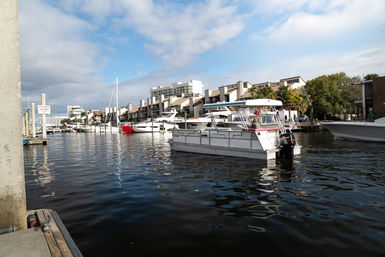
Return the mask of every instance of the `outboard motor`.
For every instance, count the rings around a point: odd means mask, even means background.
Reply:
[[[280,135],[280,155],[287,156],[288,153],[291,157],[293,154],[293,149],[296,144],[296,141],[294,136],[292,132],[288,131],[284,132],[286,133]]]

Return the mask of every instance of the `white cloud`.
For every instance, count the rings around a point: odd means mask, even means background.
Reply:
[[[165,66],[174,67],[181,67],[189,63],[198,55],[217,46],[225,43],[229,40],[237,35],[243,28],[242,18],[237,14],[237,10],[235,6],[226,5],[219,0],[212,0],[202,3],[193,3],[185,6],[174,4],[155,3],[150,0],[145,0],[141,1],[121,1],[121,5],[125,11],[125,17],[119,21],[121,25],[131,27],[146,38],[148,42],[146,46],[152,53],[161,58]]]
[[[85,95],[89,96],[95,94],[95,89],[101,85],[101,78],[91,74],[102,69],[103,65],[99,60],[101,50],[100,46],[87,40],[85,36],[95,29],[93,25],[78,18],[67,14],[40,1],[30,0],[20,1],[19,8],[21,52],[21,64],[22,90],[24,98],[30,97],[31,100],[38,99],[41,93],[47,93],[47,100],[57,104],[62,104],[69,103],[75,100],[82,100],[82,102],[89,102],[90,98],[80,99]]]
[[[211,82],[220,81],[224,83],[233,83],[235,77],[255,83],[269,81],[278,81],[283,78],[300,75],[306,80],[312,79],[318,76],[340,72],[346,72],[348,76],[360,76],[375,72],[381,76],[385,76],[385,46],[372,46],[371,48],[358,50],[356,49],[342,54],[334,51],[323,53],[314,54],[281,60],[273,65],[260,67],[243,67],[228,71],[220,76],[213,78],[207,78]]]
[[[333,37],[345,35],[365,29],[369,29],[377,27],[384,24],[385,19],[383,15],[385,8],[385,2],[381,0],[374,0],[369,3],[363,0],[339,1],[309,1],[304,0],[300,1],[289,1],[289,4],[282,4],[278,10],[286,9],[293,11],[285,16],[286,18],[269,27],[266,31],[271,41],[295,39],[301,42],[305,42],[316,39],[328,37]],[[271,3],[270,10],[273,9],[272,6],[278,6],[278,4],[283,2],[279,0],[276,0]]]

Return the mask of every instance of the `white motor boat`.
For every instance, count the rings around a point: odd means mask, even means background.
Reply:
[[[211,125],[211,127],[214,123],[217,124],[222,124],[228,121],[228,116],[231,115],[231,111],[225,106],[221,106],[216,108],[209,113],[204,114],[202,117],[191,118],[187,119],[180,118],[174,122],[181,128],[185,128],[186,124],[187,125],[187,129],[203,129]]]
[[[339,138],[343,138],[353,140],[371,141],[378,142],[385,142],[385,117],[378,119],[373,122],[345,122],[341,121],[331,122],[325,122],[321,123],[336,137]]]
[[[166,131],[176,129],[178,129],[178,126],[175,124],[170,123],[166,122],[157,122],[145,121],[147,122],[143,122],[135,124],[132,126],[133,130],[137,133],[150,133],[155,132]]]
[[[229,107],[234,111],[242,124],[242,128],[240,129],[214,127],[203,129],[184,129],[174,130],[170,141],[171,149],[175,151],[179,151],[206,154],[230,156],[268,160],[275,159],[278,153],[288,152],[295,155],[300,154],[300,148],[291,132],[285,130],[277,116],[277,112],[269,109],[266,107],[282,106],[282,102],[277,100],[265,99],[249,100],[223,103],[209,104],[204,105],[204,108]]]

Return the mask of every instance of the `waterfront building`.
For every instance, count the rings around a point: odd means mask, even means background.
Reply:
[[[190,81],[186,83],[178,82],[173,83],[169,86],[162,86],[154,87],[150,89],[151,97],[156,97],[154,98],[159,99],[162,95],[165,97],[175,96],[179,96],[183,94],[187,96],[193,96],[202,95],[203,90],[203,86],[204,86],[201,81],[195,80],[190,80]]]
[[[67,108],[67,117],[71,119],[80,119],[83,113],[85,112],[83,108],[80,107],[82,106],[76,105],[68,105]]]
[[[361,110],[363,119],[368,120],[375,119],[381,117],[385,117],[385,76],[377,78],[371,80],[366,80],[362,82],[355,83],[355,85],[358,85],[362,87],[362,95],[361,100],[355,101],[355,103],[359,110]]]
[[[375,114],[379,117],[385,117],[385,76],[384,76],[377,78],[373,79],[373,109]]]
[[[258,88],[266,86],[268,86],[272,88],[274,92],[278,91],[278,89],[282,86],[288,86],[288,88],[292,90],[295,89],[301,89],[307,84],[301,76],[294,76],[296,77],[291,77],[282,79],[281,78],[279,82],[265,82],[254,84],[253,87]]]
[[[233,84],[221,86],[216,90],[206,89],[203,96],[202,91],[203,85],[201,81],[193,80],[187,83],[176,82],[167,87],[155,87],[150,89],[151,97],[147,98],[147,101],[141,99],[138,106],[132,106],[130,103],[127,107],[127,111],[124,115],[128,121],[142,120],[161,115],[163,112],[175,109],[179,112],[186,112],[193,117],[200,117],[204,112],[203,105],[207,103],[225,102],[229,102],[252,99],[250,91],[251,87],[259,87],[267,85],[272,87],[276,91],[281,85],[289,86],[290,89],[302,88],[307,83],[299,76],[282,79],[278,82],[266,82],[252,85],[249,81],[239,81]]]
[[[105,113],[99,110],[91,110],[86,112],[86,122],[89,124],[100,124],[103,120],[104,114]]]
[[[46,117],[46,127],[59,127],[61,126],[61,122],[62,120],[67,118],[67,116],[48,116],[50,117]]]
[[[294,76],[296,77],[284,78],[286,79],[281,79],[279,83],[280,83],[280,85],[288,86],[290,90],[297,89],[302,89],[306,84],[306,83],[301,76]]]

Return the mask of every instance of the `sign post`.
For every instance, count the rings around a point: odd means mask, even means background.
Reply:
[[[46,114],[50,114],[50,106],[45,104],[46,103],[45,98],[45,94],[41,94],[41,105],[38,105],[38,114],[41,114],[42,116],[42,136],[43,140],[46,140],[47,136],[46,125]]]

